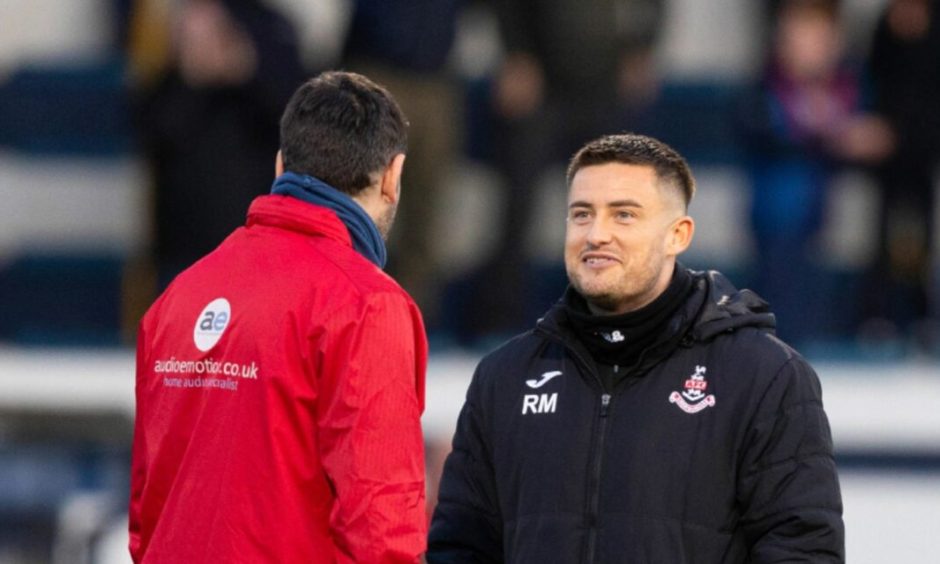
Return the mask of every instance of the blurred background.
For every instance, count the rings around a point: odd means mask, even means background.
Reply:
[[[2,0],[0,43],[0,563],[126,563],[125,515],[133,408],[133,343],[137,320],[164,285],[241,223],[250,200],[271,187],[279,112],[302,79],[328,67],[360,71],[390,88],[412,122],[402,207],[390,244],[390,272],[415,296],[426,316],[431,344],[425,429],[428,440],[429,503],[475,361],[504,338],[530,326],[563,292],[564,165],[580,144],[604,133],[632,130],[661,138],[688,157],[699,186],[691,211],[698,224],[695,242],[683,259],[690,268],[716,268],[765,297],[778,315],[779,334],[809,356],[821,377],[842,479],[849,562],[927,562],[940,521],[940,219],[937,190],[940,149],[940,3],[925,0],[281,0]]]

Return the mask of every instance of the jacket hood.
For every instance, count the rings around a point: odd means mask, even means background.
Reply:
[[[635,368],[642,372],[654,365],[667,356],[680,344],[690,346],[695,342],[706,342],[720,334],[748,327],[771,331],[776,327],[775,318],[766,302],[750,289],[738,290],[724,275],[716,271],[700,271],[688,270],[693,280],[692,289],[681,306],[667,324],[663,334],[641,355],[641,359]],[[556,336],[579,349],[584,350],[568,319],[564,303],[559,300],[537,324],[537,330]]]
[[[694,319],[691,334],[696,341],[706,341],[721,333],[745,327],[750,327],[773,330],[776,325],[774,314],[770,312],[769,305],[753,291],[746,289],[739,290],[723,275],[719,272],[713,270],[705,272],[690,271],[694,279],[694,294],[701,294],[705,297],[698,314]]]

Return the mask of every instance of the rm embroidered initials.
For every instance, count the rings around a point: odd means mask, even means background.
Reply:
[[[526,394],[523,398],[522,414],[524,415],[531,411],[533,413],[553,413],[556,411],[558,392],[550,394]]]

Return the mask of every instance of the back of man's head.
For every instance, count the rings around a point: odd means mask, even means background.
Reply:
[[[294,93],[285,110],[280,122],[280,147],[285,171],[313,176],[352,196],[371,184],[374,175],[382,172],[395,155],[406,152],[408,122],[397,103],[389,92],[364,76],[351,72],[331,71],[321,74],[305,83]]]
[[[579,170],[588,166],[618,163],[653,167],[659,182],[676,190],[681,199],[682,204],[687,208],[695,192],[695,182],[688,164],[680,154],[665,143],[654,138],[638,134],[624,133],[603,136],[588,143],[572,157],[567,172],[567,180],[569,187],[575,175]]]

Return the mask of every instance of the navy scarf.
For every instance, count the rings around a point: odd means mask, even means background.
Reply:
[[[349,196],[315,177],[290,172],[286,172],[274,180],[271,193],[277,195],[288,195],[309,203],[331,209],[347,227],[355,250],[380,268],[384,268],[387,260],[387,253],[384,241],[373,220],[365,213],[364,209]]]

